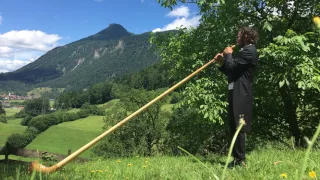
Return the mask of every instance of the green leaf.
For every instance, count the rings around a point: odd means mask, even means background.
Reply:
[[[207,118],[209,114],[207,111],[204,116],[204,118]]]
[[[290,85],[288,80],[286,78],[285,80],[288,87]]]
[[[266,29],[271,32],[272,30],[272,25],[267,21],[265,21],[263,28],[264,29]]]
[[[285,81],[285,80],[281,81],[279,83],[280,88],[284,85]]]

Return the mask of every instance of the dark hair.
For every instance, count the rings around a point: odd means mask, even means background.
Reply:
[[[258,39],[258,33],[256,29],[255,28],[244,26],[246,27],[241,27],[239,30],[240,34],[241,32],[241,37],[244,42],[245,36],[246,38],[247,42],[251,44],[256,44]]]

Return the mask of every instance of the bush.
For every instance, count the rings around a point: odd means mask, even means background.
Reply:
[[[43,116],[45,120],[47,125],[49,126],[47,127],[50,127],[54,125],[56,125],[62,122],[62,121],[59,116],[56,116],[56,114],[51,114]]]
[[[3,107],[2,102],[0,102],[0,115],[3,114],[5,115],[6,113],[5,109]]]
[[[202,116],[194,109],[180,108],[174,109],[174,110],[166,129],[169,133],[169,137],[166,142],[172,151],[174,153],[178,151],[177,146],[179,146],[185,149],[189,152],[193,154],[205,154],[211,152],[222,152],[223,147],[227,144],[229,140],[228,129],[224,126],[212,123],[213,122],[203,120]]]
[[[180,101],[181,99],[180,95],[181,96],[179,93],[175,92],[173,92],[171,102],[170,100],[170,104],[174,104]]]
[[[31,121],[32,117],[33,116],[28,115],[27,116],[23,118],[23,119],[20,123],[20,125],[24,126],[28,126],[28,123]]]
[[[74,112],[70,113],[67,113],[67,120],[69,121],[73,121],[80,118],[79,114]]]
[[[24,118],[29,115],[24,111],[26,110],[22,110],[20,111],[13,116],[16,118]]]
[[[5,114],[1,114],[0,117],[0,122],[5,123],[7,123],[7,120]]]
[[[89,116],[90,112],[90,111],[86,109],[82,109],[77,113],[80,118],[84,118]]]
[[[45,115],[42,115],[32,118],[28,125],[28,127],[33,127],[40,131],[41,132],[45,131],[48,127],[49,129],[49,126],[46,121],[44,117],[45,117]]]
[[[32,127],[31,127],[27,128],[27,129],[24,133],[23,135],[27,138],[28,142],[28,145],[33,139],[37,138],[36,137],[39,133],[40,132],[36,129]]]
[[[87,114],[90,115],[101,115],[101,116],[105,115],[105,111],[103,107],[99,107],[101,108],[97,107],[99,106],[93,105],[88,104],[90,103],[86,103],[81,106],[81,111],[84,110],[86,110]]]
[[[17,133],[13,133],[15,134],[11,134],[7,139],[7,144],[8,144],[10,148],[23,148],[27,146],[31,141],[29,141],[28,137],[25,136]]]

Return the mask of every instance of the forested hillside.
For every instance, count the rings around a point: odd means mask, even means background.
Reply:
[[[19,84],[11,88],[5,87],[4,89],[0,88],[2,91],[6,90],[17,91],[15,87],[20,86],[45,87],[66,88],[66,90],[77,90],[85,88],[96,83],[109,80],[115,77],[120,77],[125,74],[136,72],[157,62],[159,59],[152,46],[149,42],[150,33],[146,33],[138,35],[134,35],[118,24],[111,24],[109,27],[96,34],[71,43],[61,47],[57,47],[49,51],[37,60],[13,72],[0,74],[0,83],[9,82],[10,86],[14,84]]]

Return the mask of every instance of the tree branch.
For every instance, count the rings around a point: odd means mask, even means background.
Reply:
[[[295,5],[295,9],[293,14],[291,18],[291,20],[290,18],[288,24],[287,29],[290,29],[294,22],[298,14],[298,10],[301,3],[301,0],[297,0],[299,1],[296,1],[297,5]]]

